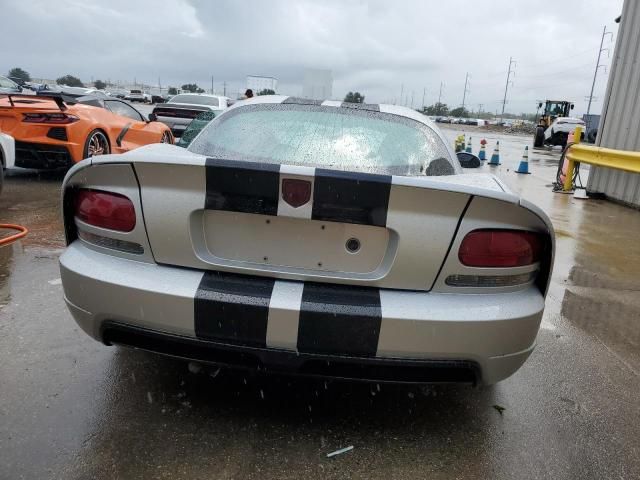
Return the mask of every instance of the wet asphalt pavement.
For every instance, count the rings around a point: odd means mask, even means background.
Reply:
[[[64,306],[57,260],[64,247],[59,211],[59,188],[63,175],[10,171],[0,201],[0,221],[27,225],[31,232],[23,242],[0,249],[0,479],[171,478],[322,478],[633,479],[640,477],[640,212],[602,200],[580,200],[550,191],[560,151],[536,150],[530,153],[530,176],[513,173],[528,137],[486,135],[490,154],[497,137],[501,140],[503,166],[481,168],[498,174],[510,187],[543,208],[551,217],[557,232],[557,254],[554,274],[536,350],[520,371],[497,386],[476,389],[466,386],[392,386],[259,376],[211,368],[128,349],[99,345],[79,330]],[[354,450],[330,459],[325,454],[352,445]],[[456,130],[447,126],[444,133],[452,140]],[[477,150],[480,133],[472,132]]]

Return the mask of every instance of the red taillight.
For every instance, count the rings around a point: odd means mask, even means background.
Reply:
[[[23,122],[32,123],[59,124],[57,125],[65,124],[69,124],[75,122],[79,120],[79,118],[73,115],[62,113],[23,113]]]
[[[513,230],[476,230],[467,234],[463,240],[459,250],[459,259],[463,265],[474,267],[516,267],[530,265],[539,262],[543,248],[543,242],[540,235],[532,232]]]
[[[128,232],[133,230],[136,224],[136,219],[134,205],[127,197],[119,194],[101,191],[81,189],[76,196],[76,206],[75,210],[77,218],[84,222],[93,226],[124,232]]]

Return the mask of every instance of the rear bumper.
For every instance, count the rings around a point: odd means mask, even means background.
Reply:
[[[69,150],[66,146],[40,143],[25,142],[16,140],[15,145],[15,166],[24,168],[43,169],[47,169],[68,168],[74,164],[72,157]]]
[[[535,287],[519,292],[504,294],[469,295],[380,290],[381,317],[373,354],[365,354],[343,343],[342,351],[326,352],[306,347],[310,343],[300,341],[302,322],[298,331],[298,316],[302,318],[300,302],[293,308],[285,300],[303,286],[297,282],[280,282],[280,292],[291,292],[267,301],[270,316],[267,327],[267,344],[239,344],[226,338],[205,338],[197,333],[195,314],[198,293],[204,272],[132,261],[96,252],[79,241],[75,241],[60,258],[61,272],[67,305],[77,322],[86,333],[102,342],[123,344],[171,355],[222,364],[276,371],[380,381],[459,381],[491,384],[508,377],[522,365],[533,349],[544,306],[543,297]],[[236,311],[234,319],[210,318],[213,323],[235,322],[238,317],[251,317],[257,298],[249,299],[225,292],[212,292],[213,296],[231,298],[227,311]],[[369,324],[370,318],[363,316],[332,323],[340,328],[351,328],[347,322],[359,322],[358,328]],[[314,330],[320,337],[327,336],[332,322],[328,319]],[[290,320],[295,327],[293,335],[285,331]]]

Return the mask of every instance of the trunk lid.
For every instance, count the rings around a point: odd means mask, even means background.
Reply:
[[[200,105],[194,105],[172,104],[167,103],[156,106],[153,111],[158,117],[169,118],[182,118],[193,119],[203,112],[208,112],[212,111],[209,107]]]
[[[418,290],[430,290],[446,257],[462,214],[471,196],[466,190],[474,190],[463,182],[451,191],[449,183],[424,177],[401,177],[330,170],[317,168],[210,159],[175,147],[158,145],[139,149],[126,155],[132,161],[139,179],[145,222],[154,259],[160,263],[202,269],[209,269],[278,278]],[[303,201],[308,187],[308,201],[302,204],[287,193],[282,185],[288,182],[301,189]]]

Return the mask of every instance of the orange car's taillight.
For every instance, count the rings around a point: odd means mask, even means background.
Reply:
[[[30,123],[58,124],[56,125],[70,124],[80,120],[78,117],[74,115],[63,113],[32,113],[23,113],[23,122]]]

